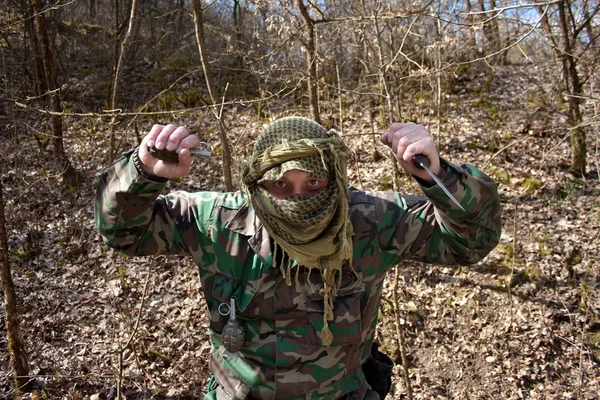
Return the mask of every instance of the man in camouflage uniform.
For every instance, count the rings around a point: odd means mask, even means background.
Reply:
[[[346,148],[338,134],[304,118],[292,117],[271,122],[259,136],[251,159],[245,165],[241,179],[242,192],[230,193],[203,192],[194,193],[178,192],[162,195],[167,179],[188,175],[192,157],[188,150],[199,143],[184,127],[155,125],[135,151],[124,156],[103,174],[97,192],[95,215],[99,230],[108,245],[129,255],[180,253],[190,255],[196,262],[207,304],[212,348],[210,367],[213,374],[206,399],[377,399],[381,397],[369,385],[361,368],[370,358],[385,274],[391,267],[408,259],[438,264],[469,264],[478,262],[496,246],[500,235],[500,206],[495,182],[471,165],[455,165],[440,158],[432,138],[422,125],[394,123],[380,140],[392,149],[401,166],[416,178],[426,196],[403,196],[394,192],[348,191],[345,160]],[[455,206],[429,176],[411,163],[413,155],[423,154],[464,209]],[[148,152],[147,146],[179,152],[178,163],[159,161]],[[229,317],[222,311],[234,306],[242,337],[232,338],[227,328]]]

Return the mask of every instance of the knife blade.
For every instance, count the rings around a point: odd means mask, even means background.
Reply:
[[[417,154],[419,155],[414,156],[412,160],[414,165],[418,168],[426,171],[430,176],[436,183],[453,202],[464,212],[466,211],[459,202],[450,192],[447,187],[443,184],[440,178],[429,168],[430,162],[428,158],[421,154]]]

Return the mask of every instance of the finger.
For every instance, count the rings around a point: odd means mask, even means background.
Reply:
[[[179,126],[169,135],[165,148],[169,151],[175,151],[180,145],[180,141],[190,134],[185,127]]]
[[[196,135],[189,135],[182,139],[179,143],[179,145],[178,150],[187,149],[191,149],[195,147],[199,144],[199,141]]]
[[[392,123],[389,130],[392,134],[393,133],[406,127],[412,123],[406,123],[394,122],[396,123]]]
[[[146,140],[146,144],[151,147],[153,147],[157,137],[164,127],[163,125],[155,124],[151,129],[144,139]]]
[[[156,149],[161,150],[165,148],[169,138],[171,134],[172,133],[178,128],[177,126],[172,124],[165,125],[158,135],[156,139],[155,145]]]
[[[155,125],[147,135],[143,138],[141,143],[138,149],[138,155],[141,162],[147,166],[151,167],[156,164],[156,160],[148,151],[148,147],[152,141],[152,138],[156,136],[162,127],[162,126]],[[156,130],[155,127],[160,127]]]
[[[380,140],[384,145],[389,146],[389,132],[386,132],[380,136]]]
[[[410,163],[412,162],[413,157],[420,154],[423,155],[428,158],[426,154],[424,154],[423,147],[422,143],[418,142],[415,142],[408,145],[405,150],[402,158],[405,162]]]
[[[190,168],[193,160],[193,158],[189,150],[190,149],[184,148],[179,153],[179,159],[177,167],[178,169],[183,168],[181,169],[189,171]]]
[[[403,159],[406,149],[410,144],[416,140],[414,132],[412,132],[407,135],[405,131],[396,136],[392,148],[394,152],[398,159]]]

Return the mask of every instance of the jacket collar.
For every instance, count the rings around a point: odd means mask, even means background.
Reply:
[[[249,237],[248,242],[253,251],[265,262],[272,264],[272,248],[270,239],[268,233],[254,211],[253,207],[248,205],[243,205],[235,213],[225,224],[225,228],[241,235]]]

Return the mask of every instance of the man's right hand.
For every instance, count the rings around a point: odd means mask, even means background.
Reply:
[[[192,162],[192,156],[189,150],[197,146],[199,142],[198,138],[194,135],[190,135],[186,128],[175,125],[170,124],[166,125],[154,125],[150,131],[143,139],[139,149],[139,160],[145,173],[165,178],[185,177],[189,174]],[[158,150],[162,150],[166,148],[169,151],[176,151],[179,155],[179,162],[166,162],[153,157],[148,151],[147,146],[154,147]]]

